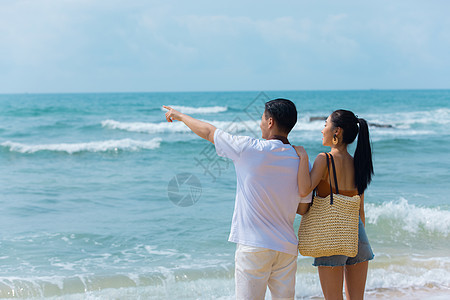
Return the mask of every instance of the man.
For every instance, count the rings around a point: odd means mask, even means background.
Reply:
[[[235,205],[229,241],[236,243],[235,265],[236,299],[263,299],[268,285],[273,299],[295,299],[295,277],[297,266],[297,238],[293,228],[296,212],[303,214],[308,208],[311,197],[299,198],[297,176],[299,161],[295,150],[289,143],[287,136],[297,121],[297,111],[294,103],[285,99],[276,99],[266,103],[260,126],[263,140],[242,136],[235,136],[221,130],[208,123],[200,121],[166,106],[166,118],[169,123],[175,120],[182,121],[196,134],[214,144],[218,155],[233,160],[237,176],[237,185]]]

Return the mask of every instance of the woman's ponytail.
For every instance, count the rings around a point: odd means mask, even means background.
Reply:
[[[372,175],[374,174],[372,160],[372,154],[369,136],[368,124],[364,119],[360,118],[358,119],[359,127],[358,140],[354,156],[355,182],[359,194],[363,193],[372,179]]]

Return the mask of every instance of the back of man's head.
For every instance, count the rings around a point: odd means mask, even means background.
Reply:
[[[279,130],[287,135],[295,125],[297,121],[297,112],[295,104],[291,101],[283,98],[278,98],[265,103],[265,115],[266,119],[272,117]]]

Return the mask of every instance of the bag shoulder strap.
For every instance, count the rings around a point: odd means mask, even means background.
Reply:
[[[338,184],[337,179],[335,165],[333,156],[330,153],[329,156],[330,154],[333,169],[333,173],[334,179],[335,184],[336,194],[339,194]],[[331,182],[331,177],[330,179],[330,184]]]
[[[329,162],[329,154],[325,152],[327,165],[329,181],[330,185],[330,205],[334,204],[333,203],[333,193],[331,181],[330,167]],[[331,157],[331,154],[330,155]]]

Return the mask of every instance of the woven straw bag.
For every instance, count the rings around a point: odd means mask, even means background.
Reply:
[[[335,169],[334,160],[331,154],[326,153],[328,171],[330,176],[330,168],[328,155],[330,155],[333,167],[333,172],[335,183],[336,193],[332,193],[331,178],[329,175],[331,194],[324,198],[316,196],[313,197],[312,205],[307,213],[302,216],[301,222],[298,233],[299,243],[299,251],[301,255],[306,256],[319,257],[337,255],[344,255],[350,257],[356,257],[358,250],[358,233],[360,202],[360,195],[350,197],[339,194]]]

